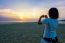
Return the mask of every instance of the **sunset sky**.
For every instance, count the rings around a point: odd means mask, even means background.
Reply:
[[[0,0],[0,18],[4,19],[5,17],[6,19],[11,19],[13,21],[13,18],[15,21],[18,21],[19,20],[19,21],[37,21],[39,17],[41,16],[42,14],[47,15],[48,14],[48,11],[51,7],[55,7],[58,8],[59,11],[60,17],[59,19],[65,19],[64,17],[65,17],[65,0]],[[0,19],[1,22],[2,20]],[[8,21],[8,20],[5,20]],[[19,19],[17,20],[17,19]],[[4,20],[3,21],[4,21]],[[10,21],[10,20],[9,20]]]

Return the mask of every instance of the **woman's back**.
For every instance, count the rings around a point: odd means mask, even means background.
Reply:
[[[55,31],[57,29],[58,25],[58,20],[56,19],[51,19],[51,17],[48,21],[49,24],[48,25],[50,29],[50,31]]]
[[[47,26],[44,30],[44,35],[42,36],[50,38],[56,37],[56,30],[58,26],[58,20],[56,19],[47,18],[43,20],[42,23],[47,25]]]

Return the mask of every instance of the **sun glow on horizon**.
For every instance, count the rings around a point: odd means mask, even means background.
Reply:
[[[47,9],[44,10],[40,8],[34,8],[34,9],[22,11],[15,12],[18,17],[23,20],[32,19],[37,19],[43,14],[47,14]]]
[[[38,19],[41,15],[46,13],[46,11],[41,9],[42,8],[35,8],[27,10],[19,11],[12,9],[0,9],[0,16],[3,16],[11,18],[15,18],[20,19],[24,21],[35,19]],[[43,12],[44,12],[44,13],[43,14]]]

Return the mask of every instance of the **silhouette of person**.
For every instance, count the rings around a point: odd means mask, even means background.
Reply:
[[[50,8],[48,13],[49,17],[48,19],[47,15],[42,15],[39,19],[38,23],[39,25],[44,24],[45,27],[43,35],[43,39],[42,37],[40,43],[59,43],[58,40],[56,32],[56,30],[58,26],[58,22],[59,14],[58,9],[53,7],[54,8]],[[44,17],[46,18],[41,21],[41,18],[45,18]]]

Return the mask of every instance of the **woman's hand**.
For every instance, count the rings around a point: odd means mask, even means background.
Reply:
[[[42,24],[41,19],[42,18],[45,16],[43,14],[39,19],[38,24],[41,25]]]
[[[45,18],[48,18],[47,14],[46,16],[45,14]]]

